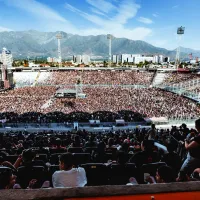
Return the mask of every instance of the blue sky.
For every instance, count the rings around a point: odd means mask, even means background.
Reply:
[[[196,49],[200,49],[200,37],[199,39],[200,29],[199,23],[200,15],[200,0],[117,0],[0,0],[0,31],[8,31],[12,30],[17,31],[23,31],[32,29],[42,31],[63,31],[74,34],[85,35],[95,35],[112,33],[116,37],[123,37],[135,40],[143,40],[157,46],[169,49],[174,49],[178,46],[176,32],[177,27],[181,26],[185,26],[186,28],[185,34],[181,42],[181,46]]]

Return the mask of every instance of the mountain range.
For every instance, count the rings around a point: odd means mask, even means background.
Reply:
[[[106,35],[91,36],[87,36],[75,35],[63,32],[41,32],[33,30],[27,31],[20,31],[0,32],[0,50],[4,47],[12,51],[14,58],[25,57],[34,57],[41,56],[46,57],[50,56],[53,57],[57,57],[57,43],[56,34],[61,33],[63,38],[61,42],[62,54],[62,58],[67,58],[74,55],[83,54],[87,54],[91,56],[99,56],[106,59],[108,54],[108,43]],[[138,40],[137,41],[124,38],[114,38],[112,42],[112,54],[121,54],[123,53],[153,55],[158,54],[162,54],[165,56],[170,56],[173,60],[176,54],[175,50],[171,51],[163,48],[156,47],[146,42]],[[197,56],[200,56],[200,51],[197,51],[181,47],[181,58],[188,58],[188,54],[193,53]]]

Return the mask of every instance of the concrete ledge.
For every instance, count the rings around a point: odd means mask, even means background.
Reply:
[[[200,191],[200,182],[189,182],[187,183],[181,183],[159,184],[147,185],[125,186],[108,186],[92,187],[76,188],[54,189],[49,189],[27,190],[1,190],[0,193],[0,199],[3,200],[31,200],[35,199],[40,200],[55,200],[71,198],[88,197],[92,197],[115,196],[129,195],[144,194],[151,194],[164,193],[181,192],[185,192]]]

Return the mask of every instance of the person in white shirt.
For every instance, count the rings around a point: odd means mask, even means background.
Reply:
[[[157,131],[157,130],[154,123],[153,125],[152,123],[151,128],[148,132],[148,140],[155,140],[156,139]]]
[[[60,164],[59,162],[60,171],[57,171],[53,174],[52,179],[53,187],[55,188],[74,187],[84,187],[87,183],[86,173],[84,169],[85,168],[77,167],[79,168],[74,168],[74,158],[73,154],[69,153],[65,153],[60,156]]]

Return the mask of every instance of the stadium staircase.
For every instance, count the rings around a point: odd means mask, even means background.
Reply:
[[[42,110],[49,108],[53,103],[55,99],[54,95],[53,97],[52,95],[51,97],[46,103],[42,105],[41,109],[44,109]]]
[[[154,80],[157,74],[157,70],[155,70],[155,71],[152,78],[151,83],[152,86],[154,82]]]
[[[167,74],[163,73],[157,71],[155,76],[153,80],[153,84],[151,85],[156,86],[157,86],[161,84],[164,80],[166,75]]]
[[[37,83],[40,76],[41,72],[39,71],[34,82],[32,86],[36,86]]]
[[[187,97],[196,101],[200,102],[200,93],[198,92],[194,92],[194,90],[200,88],[200,79],[193,79],[195,80],[186,81],[164,86],[162,88],[172,92],[176,93],[180,95],[183,95]]]

